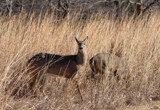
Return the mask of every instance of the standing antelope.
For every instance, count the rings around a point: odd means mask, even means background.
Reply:
[[[116,76],[119,81],[119,72],[123,69],[124,69],[123,65],[124,66],[122,59],[119,57],[110,53],[101,53],[96,55],[90,59],[90,66],[93,72],[92,75],[93,78],[96,74],[103,74],[107,72],[108,71],[109,71],[114,74],[115,78]]]
[[[85,44],[88,39],[88,35],[83,41],[79,41],[75,36],[75,39],[78,45],[78,53],[75,55],[58,55],[54,54],[42,53],[37,54],[31,58],[28,62],[29,71],[31,71],[31,73],[30,73],[32,77],[30,83],[30,88],[33,89],[36,84],[40,79],[43,75],[43,73],[46,74],[44,73],[52,74],[64,77],[68,79],[70,79],[74,77],[79,70],[83,67],[85,67],[87,60],[87,51],[86,46]],[[78,91],[80,92],[78,85],[77,83]],[[43,83],[43,80],[42,81]],[[82,99],[82,96],[81,97]]]

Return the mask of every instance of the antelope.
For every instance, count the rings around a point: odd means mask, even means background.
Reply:
[[[83,41],[79,41],[76,36],[75,39],[78,45],[78,53],[75,55],[58,55],[54,54],[42,53],[37,54],[30,59],[27,64],[28,64],[29,71],[31,71],[31,78],[29,86],[31,90],[32,89],[33,89],[38,81],[40,81],[40,85],[44,84],[43,73],[46,74],[51,74],[67,78],[68,79],[73,79],[78,71],[82,69],[82,68],[86,66],[87,58],[87,48],[85,44],[88,39],[88,35]],[[79,88],[78,83],[76,83],[77,85],[78,90],[82,99],[82,96]],[[42,76],[42,81],[41,79]]]
[[[102,75],[106,73],[108,71],[112,73],[113,73],[114,76],[117,77],[118,81],[119,79],[119,72],[124,69],[124,63],[121,58],[113,54],[109,53],[100,53],[96,55],[91,58],[89,64],[90,62],[90,66],[93,72],[91,75],[93,79],[95,76],[95,75],[102,74]]]

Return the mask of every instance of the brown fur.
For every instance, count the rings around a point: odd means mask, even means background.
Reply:
[[[109,53],[100,53],[96,55],[90,59],[90,66],[93,72],[93,76],[95,76],[97,74],[104,74],[108,71],[111,71],[109,72],[113,73],[114,76],[118,76],[118,73],[123,69],[121,68],[126,68],[122,66],[124,66],[124,64],[121,58],[113,54]]]
[[[31,76],[32,76],[30,82],[30,90],[31,88],[32,90],[39,81],[40,86],[44,84],[45,80],[43,76],[47,73],[47,74],[51,74],[64,77],[68,79],[70,79],[74,77],[79,70],[83,67],[85,67],[87,60],[87,52],[85,44],[85,42],[88,38],[88,35],[84,41],[78,41],[76,37],[76,40],[79,48],[78,49],[78,53],[75,55],[58,55],[54,54],[42,53],[37,54],[31,58],[28,62],[28,66]]]

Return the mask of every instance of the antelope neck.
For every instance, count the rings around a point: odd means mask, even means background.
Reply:
[[[79,48],[78,53],[76,57],[77,62],[78,64],[82,64],[82,65],[86,63],[87,57],[87,53],[84,49],[80,49]]]

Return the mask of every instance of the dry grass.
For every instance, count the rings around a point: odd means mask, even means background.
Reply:
[[[21,16],[9,18],[5,17],[0,19],[0,79],[0,105],[1,109],[22,109],[31,110],[38,109],[36,110],[61,109],[93,109],[97,110],[108,109],[118,109],[126,107],[126,105],[134,105],[140,102],[147,101],[153,99],[157,99],[160,87],[160,68],[159,70],[160,62],[160,19],[158,14],[154,14],[148,21],[146,17],[134,20],[132,19],[123,18],[121,22],[116,21],[106,18],[94,20],[88,20],[85,26],[80,22],[74,19],[72,20],[66,19],[61,24],[57,25],[51,16],[47,16],[42,20],[39,18],[26,20],[26,16]],[[64,89],[63,88],[60,82],[61,78],[49,77],[48,75],[44,90],[46,93],[45,97],[41,95],[36,98],[28,98],[15,99],[9,96],[8,92],[5,96],[4,89],[7,85],[7,83],[13,80],[12,73],[23,75],[22,69],[28,59],[35,54],[41,52],[60,54],[66,55],[69,54],[76,54],[77,50],[77,46],[74,37],[78,35],[79,39],[83,39],[87,33],[89,37],[88,44],[88,60],[95,54],[103,52],[111,52],[122,57],[128,66],[128,70],[125,74],[130,76],[128,83],[121,81],[117,82],[113,79],[109,81],[107,77],[101,82],[96,82],[82,78],[80,81],[80,88],[85,101],[78,104],[74,103],[78,98],[78,97],[73,87],[69,86]],[[88,65],[85,70],[80,74],[86,74],[91,72]]]

